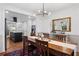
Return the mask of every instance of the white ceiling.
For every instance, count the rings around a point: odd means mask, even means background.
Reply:
[[[37,12],[37,10],[39,10],[42,9],[42,5],[43,5],[43,3],[3,3],[2,5],[4,5],[4,6],[13,6],[25,10],[25,11],[35,14]],[[55,11],[61,10],[69,7],[70,6],[76,5],[77,3],[44,3],[45,6],[45,10],[50,11],[50,12],[54,12]],[[17,17],[20,18],[21,16],[22,18],[28,18],[28,14],[27,17],[25,15],[22,15],[22,14],[18,14],[19,13],[11,12],[10,10],[8,14],[6,14],[6,17]],[[1,4],[0,5],[1,5]],[[25,21],[26,21],[26,20]]]
[[[5,17],[8,21],[13,22],[13,17],[17,17],[17,21],[20,22],[27,22],[27,20],[32,19],[33,21],[34,17],[32,16],[30,16],[30,19],[28,15],[20,14],[12,11],[8,11],[8,12],[7,14],[5,10]]]
[[[42,9],[42,5],[43,3],[4,3],[4,5],[14,6],[29,12],[34,13],[38,10],[41,9]],[[44,3],[45,6],[45,10],[53,12],[54,11],[59,10],[65,8],[66,8],[75,4],[76,3]]]

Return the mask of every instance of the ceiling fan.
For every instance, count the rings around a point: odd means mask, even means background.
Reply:
[[[40,15],[44,16],[52,14],[50,13],[52,12],[47,12],[49,11],[45,10],[45,4],[43,2],[42,6],[42,10],[38,10],[38,13],[35,15]]]

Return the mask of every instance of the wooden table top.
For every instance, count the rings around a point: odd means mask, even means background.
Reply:
[[[57,51],[70,55],[72,54],[73,50],[71,49],[60,46],[49,43],[48,42],[48,47]]]
[[[52,44],[53,42],[52,43],[48,43],[48,47],[50,48],[58,51],[66,54],[71,55],[73,51],[73,49],[62,46],[58,45],[55,44],[57,44],[64,43],[62,42],[61,42],[54,44],[56,43]],[[34,38],[38,39],[38,37],[31,37],[33,42],[33,39],[36,39]],[[76,46],[71,44],[70,43],[71,47],[75,47]],[[57,40],[56,42],[58,42]],[[50,39],[49,38],[49,40],[50,40]],[[46,40],[45,39],[45,41],[46,41]],[[47,39],[47,41],[48,41],[48,40]],[[35,42],[36,41],[34,41],[34,42]]]

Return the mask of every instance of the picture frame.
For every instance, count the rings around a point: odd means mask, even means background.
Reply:
[[[67,32],[71,32],[71,17],[65,17],[65,18],[53,19],[52,22],[52,31],[60,31]]]

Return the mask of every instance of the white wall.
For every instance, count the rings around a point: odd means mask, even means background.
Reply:
[[[49,33],[51,32],[51,26],[52,28],[51,23],[51,19],[50,19],[46,18],[48,19],[43,19],[41,24],[42,30],[41,28],[42,32]]]
[[[31,20],[28,20],[27,23],[27,35],[30,35],[31,30],[31,26],[32,24]]]
[[[25,22],[24,21],[23,25],[22,29],[23,27],[23,32],[25,36],[28,35],[28,26],[27,28],[28,24],[29,23]]]
[[[4,9],[2,7],[0,10],[0,52],[3,51],[4,51],[5,47],[3,46],[5,46],[4,42],[5,42],[4,38],[6,37],[4,37],[5,33],[4,35],[5,31],[4,33],[5,27],[4,28],[5,24],[4,21],[5,23],[4,18]]]
[[[41,20],[39,19],[37,19],[32,22],[35,22],[36,27],[36,31],[37,33],[42,31],[41,22]]]
[[[49,32],[47,33],[51,32],[52,28],[52,23],[51,23],[53,19],[55,19],[63,17],[71,17],[71,32],[68,32],[68,34],[77,35],[79,35],[79,31],[78,33],[79,29],[78,27],[79,23],[79,4],[75,5],[72,5],[69,7],[59,10],[55,11],[52,15],[53,16],[48,16],[48,18],[46,17],[38,17],[38,19],[40,23],[37,22],[37,26],[38,24],[42,25],[38,28],[41,29],[41,32]]]
[[[65,17],[70,16],[71,18],[71,32],[69,34],[75,35],[79,35],[79,27],[78,29],[79,21],[79,5],[74,5],[76,6],[71,6],[70,8],[66,8],[60,11],[57,11],[54,15],[54,19],[57,18]]]
[[[33,21],[36,25],[36,30],[37,34],[39,32],[51,33],[49,32],[53,29],[51,29],[52,27],[51,20],[51,16],[43,16],[45,17],[41,16],[38,16],[36,17],[37,19]]]

